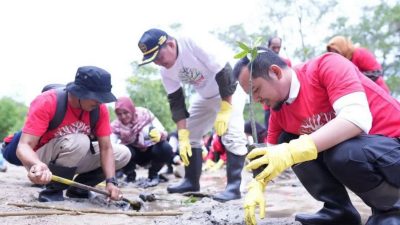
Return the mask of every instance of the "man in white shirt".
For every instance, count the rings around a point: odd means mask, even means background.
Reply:
[[[185,177],[180,184],[168,187],[168,193],[180,193],[200,190],[199,180],[201,173],[202,162],[201,145],[202,136],[212,128],[213,121],[216,133],[222,137],[222,142],[227,150],[227,186],[225,191],[214,195],[214,199],[222,202],[240,198],[241,171],[243,167],[245,154],[247,153],[245,135],[243,129],[244,125],[243,112],[246,95],[240,87],[236,87],[236,82],[232,76],[232,69],[226,59],[210,51],[209,45],[203,46],[189,38],[173,38],[163,31],[158,29],[150,29],[143,34],[138,45],[143,54],[143,60],[142,65],[152,62],[161,67],[161,75],[163,84],[168,95],[173,120],[177,123],[180,155],[185,166]],[[182,84],[192,85],[196,93],[187,112],[185,100]],[[222,53],[222,48],[218,48],[218,52]]]

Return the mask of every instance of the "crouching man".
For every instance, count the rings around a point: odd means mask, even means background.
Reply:
[[[92,187],[106,179],[106,189],[114,201],[122,198],[122,194],[116,183],[115,170],[121,168],[127,164],[131,156],[129,150],[123,145],[112,145],[110,141],[111,132],[108,109],[105,104],[117,100],[111,92],[111,75],[106,71],[100,68],[92,66],[79,67],[74,81],[68,84],[65,89],[66,95],[66,108],[64,117],[57,127],[49,130],[50,122],[56,113],[59,99],[58,94],[59,90],[54,89],[44,92],[35,98],[31,104],[16,152],[17,156],[28,171],[28,177],[34,184],[46,184],[46,188],[39,193],[39,202],[60,201],[64,200],[63,190],[68,188],[66,196],[77,198],[88,198],[89,192],[52,181],[52,175],[60,176],[71,180],[76,173],[75,181]],[[95,116],[99,117],[94,125],[93,121]],[[97,115],[91,111],[98,111]],[[97,141],[93,141],[93,137],[97,138]]]

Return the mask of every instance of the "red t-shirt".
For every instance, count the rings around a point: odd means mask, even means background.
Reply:
[[[378,77],[375,81],[375,83],[383,89],[388,93],[390,94],[390,90],[388,86],[386,84],[382,76]]]
[[[22,130],[25,133],[41,137],[40,142],[36,147],[35,150],[39,148],[54,138],[64,136],[70,134],[77,133],[90,134],[90,112],[86,111],[83,111],[81,121],[79,117],[82,111],[81,109],[73,108],[68,104],[65,116],[60,126],[53,130],[46,132],[50,121],[54,116],[56,109],[57,96],[55,91],[51,90],[43,93],[35,98],[31,103],[29,109],[26,121]],[[111,129],[109,121],[109,114],[106,106],[102,104],[99,109],[99,116],[94,133],[97,137],[108,136],[111,134]]]
[[[361,72],[368,71],[380,70],[382,69],[380,64],[379,64],[375,58],[375,56],[368,50],[364,48],[355,48],[355,49],[353,53],[351,61],[358,67]]]
[[[326,54],[309,61],[294,68],[300,83],[300,90],[296,99],[290,104],[284,104],[279,112],[271,110],[271,115],[267,141],[272,144],[277,144],[278,137],[283,130],[287,132],[300,135],[312,133],[334,118],[335,118],[335,113],[332,106],[335,101],[339,98],[350,93],[364,91],[366,95],[373,118],[372,127],[369,134],[381,134],[390,137],[400,137],[400,103],[393,98],[375,83],[364,75],[349,61],[337,54],[331,53]]]
[[[382,68],[380,64],[376,59],[372,52],[364,48],[355,48],[354,52],[353,53],[351,61],[356,65],[361,72],[371,71],[382,70]],[[382,88],[390,94],[390,90],[386,84],[382,76],[380,76],[375,82]]]
[[[209,159],[214,161],[215,158],[214,153],[218,153],[221,159],[226,162],[227,160],[226,150],[223,144],[222,143],[221,139],[218,135],[214,134],[212,137],[212,143],[208,154],[206,158],[206,160]]]

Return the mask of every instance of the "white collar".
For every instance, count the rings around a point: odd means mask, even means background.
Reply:
[[[300,87],[300,83],[297,77],[296,72],[292,69],[290,68],[291,83],[290,87],[289,96],[287,100],[285,101],[287,104],[291,104],[297,97],[299,93]]]

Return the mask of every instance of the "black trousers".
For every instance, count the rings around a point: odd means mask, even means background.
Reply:
[[[330,149],[324,152],[324,162],[335,177],[351,190],[356,193],[362,193],[370,190],[376,187],[384,181],[400,189],[400,144],[398,139],[375,135],[361,135],[341,143]]]
[[[134,163],[142,166],[148,164],[152,161],[162,163],[166,163],[171,161],[173,156],[172,148],[167,141],[161,141],[156,144],[150,147],[144,151],[140,149],[136,148],[132,146],[128,146],[130,149],[132,153],[131,161],[135,162]]]
[[[131,152],[131,158],[127,165],[123,169],[124,174],[134,174],[136,165],[144,166],[151,163],[160,164],[168,163],[172,161],[173,155],[172,148],[170,144],[166,141],[160,141],[160,142],[150,147],[144,151],[142,149],[136,148],[130,145],[127,145]]]
[[[320,153],[319,157],[322,157],[322,161],[333,176],[351,190],[356,193],[362,193],[370,190],[376,187],[384,181],[400,189],[400,143],[398,139],[377,135],[360,135],[351,139],[345,141],[331,148]],[[280,143],[287,142],[299,136],[283,132],[279,139]]]

